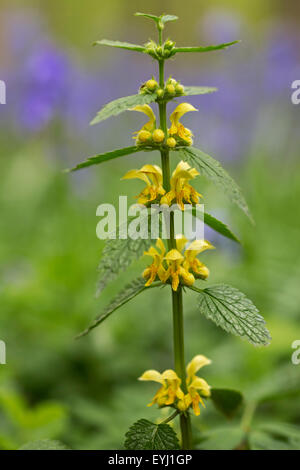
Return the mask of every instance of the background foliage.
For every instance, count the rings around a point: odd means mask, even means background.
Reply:
[[[0,449],[14,449],[32,440],[59,439],[72,448],[120,448],[128,426],[140,416],[153,420],[158,412],[145,407],[154,391],[135,380],[146,369],[171,367],[171,311],[167,295],[155,296],[149,291],[125,306],[87,337],[75,341],[74,337],[95,318],[119,287],[116,283],[105,289],[99,299],[95,299],[96,271],[103,245],[95,236],[97,205],[103,202],[117,203],[118,194],[136,195],[138,186],[118,181],[133,161],[138,168],[145,156],[138,154],[85,171],[66,176],[60,172],[63,168],[73,166],[87,156],[132,144],[131,132],[139,127],[139,115],[128,113],[92,127],[87,124],[104,103],[120,96],[136,93],[138,86],[154,72],[150,57],[128,52],[89,47],[94,40],[105,37],[142,43],[153,34],[152,23],[131,16],[136,11],[145,9],[140,1],[124,2],[117,0],[105,3],[92,0],[84,2],[38,2],[31,0],[10,2],[2,0],[0,26],[0,78],[7,82],[7,106],[0,106],[0,186],[1,234],[0,255],[1,297],[0,338],[7,343],[7,365],[0,365]],[[248,403],[228,425],[210,404],[194,422],[199,431],[198,446],[212,448],[235,447],[242,437],[238,424],[243,414],[244,424],[251,418],[253,400],[259,403],[253,421],[256,430],[251,439],[255,448],[287,444],[295,430],[278,424],[300,425],[299,385],[300,367],[291,364],[292,342],[300,337],[299,319],[300,233],[298,210],[300,193],[299,148],[299,108],[290,102],[290,83],[300,77],[298,3],[276,1],[228,2],[212,1],[209,6],[197,0],[153,2],[150,9],[159,15],[162,10],[180,16],[180,21],[168,26],[169,35],[181,44],[209,44],[241,39],[243,43],[227,51],[198,56],[178,55],[167,71],[187,85],[218,86],[218,93],[190,98],[201,111],[186,119],[197,136],[197,145],[218,159],[240,182],[256,222],[254,229],[244,216],[201,179],[197,187],[209,202],[208,211],[228,223],[244,243],[244,248],[207,230],[206,236],[219,248],[205,260],[212,272],[208,285],[218,282],[232,283],[252,299],[266,318],[273,340],[268,348],[256,348],[225,333],[200,315],[196,305],[196,294],[190,292],[185,304],[187,360],[201,351],[213,360],[213,365],[205,371],[205,377],[214,387],[235,388],[243,392]],[[125,284],[139,275],[144,264],[142,260],[121,276],[120,283]],[[267,435],[262,427],[266,423],[274,430]],[[299,448],[299,441],[294,436],[293,445]],[[211,433],[212,426],[218,428],[217,435]]]

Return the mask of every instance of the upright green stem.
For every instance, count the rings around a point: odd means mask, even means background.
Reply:
[[[182,387],[184,392],[186,393],[186,377],[184,351],[184,335],[183,314],[182,289],[179,285],[177,292],[172,290],[173,325],[173,336],[174,358],[175,371],[182,381]],[[180,423],[182,443],[182,448],[186,450],[192,449],[192,435],[190,418],[188,413],[180,415]],[[161,149],[161,159],[163,175],[163,183],[164,187],[167,192],[170,190],[170,168],[169,149]],[[160,127],[167,137],[167,122],[166,101],[159,102]],[[168,241],[168,246],[169,250],[176,247],[175,233],[174,228],[174,215],[172,211],[170,217],[170,235]],[[159,86],[164,89],[164,62],[162,59],[159,63]]]

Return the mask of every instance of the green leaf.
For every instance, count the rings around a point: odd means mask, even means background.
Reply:
[[[280,367],[278,367],[269,374],[263,377],[260,381],[256,381],[252,388],[248,392],[249,399],[254,402],[262,403],[272,401],[286,400],[300,396],[299,377],[299,370],[291,362]]]
[[[254,430],[249,434],[248,439],[251,450],[299,450],[295,446],[287,441],[277,439],[265,432],[259,431]]]
[[[117,158],[139,152],[143,150],[136,146],[130,146],[132,147],[128,147],[120,149],[115,150],[94,156],[90,157],[86,160],[84,162],[80,163],[73,168],[71,169],[66,170],[67,172],[71,172],[94,165],[98,164]]]
[[[161,286],[163,284],[160,282],[155,282],[150,285],[152,286],[145,286],[145,279],[139,278],[129,284],[120,292],[116,296],[103,311],[101,315],[97,317],[91,325],[84,331],[77,336],[77,338],[84,336],[90,332],[93,329],[99,325],[118,309],[137,296],[137,295],[150,288]]]
[[[19,450],[68,450],[68,448],[62,443],[56,440],[50,440],[44,439],[46,440],[40,440],[29,442],[20,447]]]
[[[113,101],[103,106],[101,110],[97,113],[96,117],[92,120],[90,124],[93,125],[98,123],[112,116],[116,116],[125,111],[126,111],[135,106],[138,105],[148,104],[155,101],[157,97],[156,93],[152,93],[144,94],[138,94],[120,98]]]
[[[300,447],[300,427],[298,426],[292,425],[288,423],[274,422],[267,422],[257,426],[256,425],[256,430],[268,433],[274,438],[283,440],[287,442],[291,446],[295,446],[298,450]]]
[[[134,261],[141,257],[146,250],[150,247],[153,242],[150,236],[147,238],[143,238],[133,239],[129,237],[122,239],[108,239],[105,241],[105,245],[102,252],[102,257],[98,267],[99,273],[99,278],[97,290],[97,294],[101,293],[105,287],[117,277],[119,273],[127,269],[131,264]],[[140,221],[141,228],[146,224],[146,220],[148,220],[148,233],[151,232],[150,216],[148,214],[141,216]],[[117,236],[123,233],[125,226],[127,230],[127,223],[120,225],[117,231]]]
[[[184,94],[181,96],[186,96],[199,95],[206,94],[214,92],[216,92],[218,89],[214,87],[198,86],[184,86]]]
[[[237,289],[228,285],[223,284],[217,285],[201,290],[193,286],[190,289],[200,293],[198,305],[201,313],[211,320],[226,331],[235,335],[246,339],[251,343],[255,345],[265,345],[269,344],[271,338],[269,333],[265,326],[265,322],[255,306],[244,294]]]
[[[205,212],[204,215],[204,223],[220,234],[240,244],[240,240],[233,233],[229,228],[228,226],[211,215]],[[201,214],[197,214],[198,218],[201,218]]]
[[[243,401],[243,395],[238,391],[227,389],[223,389],[211,388],[211,398],[216,408],[224,414],[228,418],[232,418],[240,407]]]
[[[240,207],[249,218],[253,220],[246,202],[239,187],[219,162],[199,149],[192,147],[182,148],[176,151],[180,159],[188,162],[192,166],[196,168],[200,173],[212,181],[227,194],[231,201]]]
[[[142,13],[141,12],[137,12],[133,15],[136,16],[138,16],[148,18],[153,20],[157,22],[160,20],[160,17],[159,17],[155,15]]]
[[[175,450],[179,449],[179,442],[176,434],[172,427],[167,424],[155,424],[145,419],[140,419],[130,427],[125,436],[126,438],[124,445],[126,450]]]
[[[170,22],[178,20],[178,17],[174,15],[162,15],[160,18],[161,22],[164,24],[168,22]]]
[[[225,49],[226,48],[232,45],[236,44],[240,42],[238,39],[237,41],[233,41],[228,43],[224,43],[217,45],[206,46],[192,47],[178,47],[174,48],[174,53],[183,52],[207,52]]]
[[[148,18],[154,20],[157,24],[162,23],[163,25],[168,22],[174,21],[178,19],[178,17],[174,15],[163,15],[159,16],[148,14],[138,12],[134,14],[137,16]]]
[[[96,41],[92,44],[95,45],[101,45],[130,50],[140,52],[145,52],[145,47],[143,46],[133,44],[125,42],[116,41],[103,39],[103,40]]]
[[[197,446],[197,449],[202,450],[231,450],[235,449],[239,447],[243,441],[244,437],[244,431],[240,427],[236,426],[225,427],[215,428],[214,430],[201,433],[200,438],[200,442]]]

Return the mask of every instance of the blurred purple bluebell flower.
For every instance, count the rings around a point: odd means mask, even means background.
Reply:
[[[57,48],[50,43],[39,45],[31,54],[25,62],[21,77],[20,84],[22,94],[19,105],[19,123],[25,130],[34,131],[39,131],[49,123],[65,105],[65,100],[67,92],[69,77],[70,65],[67,56]]]

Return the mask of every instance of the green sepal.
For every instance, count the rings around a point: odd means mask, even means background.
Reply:
[[[125,156],[136,153],[143,150],[142,149],[142,148],[135,146],[130,146],[132,147],[128,147],[120,149],[119,149],[90,157],[86,160],[84,162],[80,163],[74,167],[75,168],[64,170],[67,172],[71,172],[75,171],[94,165],[100,164],[107,161],[124,156]]]
[[[175,450],[179,449],[179,442],[176,434],[170,425],[162,423],[163,424],[156,424],[144,419],[140,419],[130,427],[125,436],[124,448],[128,450]]]
[[[141,93],[132,95],[125,97],[119,98],[115,100],[110,102],[102,107],[102,108],[97,114],[94,119],[90,122],[90,126],[96,124],[112,116],[116,116],[123,112],[128,110],[133,107],[137,105],[141,105],[148,104],[155,101],[157,97],[156,93]]]
[[[146,50],[144,46],[137,45],[125,42],[111,40],[103,39],[101,40],[95,41],[93,44],[94,46],[99,45],[109,46],[112,47],[135,51],[144,53]]]

